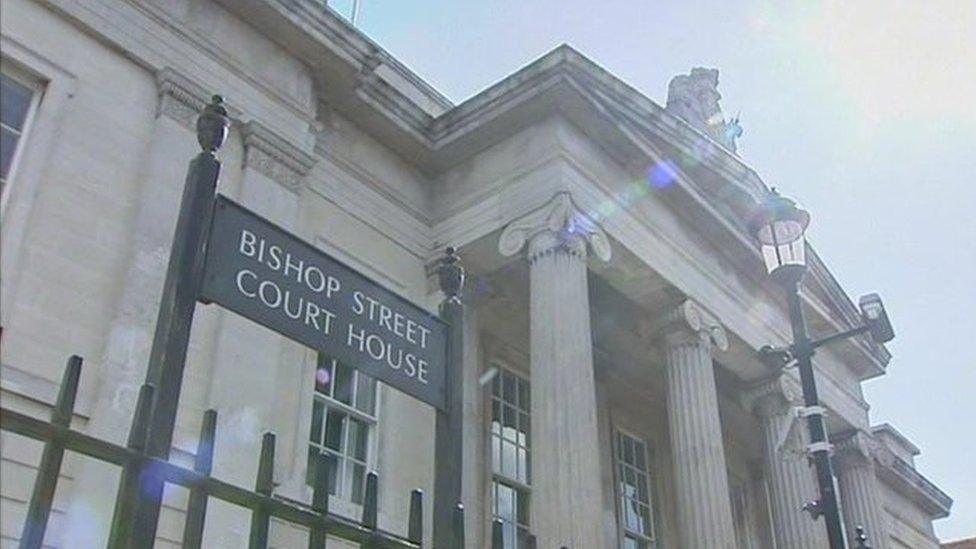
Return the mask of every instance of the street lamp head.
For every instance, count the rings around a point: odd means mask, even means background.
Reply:
[[[801,275],[805,270],[805,233],[810,221],[809,213],[797,206],[796,202],[779,194],[773,188],[756,209],[749,223],[749,229],[760,244],[767,271],[773,276],[780,276],[788,274]]]
[[[862,319],[874,341],[880,344],[886,343],[890,341],[894,338],[894,332],[882,301],[878,294],[872,293],[861,297],[858,304],[861,311]]]

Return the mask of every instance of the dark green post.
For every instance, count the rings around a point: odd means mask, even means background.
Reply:
[[[194,311],[201,287],[206,251],[216,194],[216,188],[221,166],[215,155],[226,139],[230,122],[221,96],[214,96],[197,121],[197,138],[202,150],[190,163],[168,264],[147,371],[147,382],[157,388],[149,419],[149,431],[146,443],[146,454],[164,460],[169,457]],[[154,542],[163,492],[163,482],[146,478],[146,485],[140,489],[141,498],[134,502],[136,526],[127,546],[135,548],[151,547]]]
[[[452,517],[455,506],[461,501],[463,406],[463,327],[464,306],[460,296],[464,285],[465,273],[454,247],[448,247],[437,270],[440,289],[445,293],[445,299],[440,308],[440,317],[448,325],[447,362],[445,377],[446,397],[444,410],[438,410],[436,415],[435,436],[434,521],[433,544],[434,549],[446,549],[457,547],[453,542],[457,539],[456,524]]]

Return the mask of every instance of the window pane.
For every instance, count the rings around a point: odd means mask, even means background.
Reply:
[[[515,479],[517,478],[516,461],[516,448],[515,444],[503,439],[501,443],[502,445],[502,464],[501,473],[506,476]]]
[[[335,410],[329,410],[327,416],[324,445],[329,448],[340,452],[344,450],[342,446],[343,440],[343,427],[346,420],[346,415]]]
[[[334,370],[335,374],[334,379],[333,398],[346,404],[352,405],[353,385],[353,370],[343,364],[336,361]]]
[[[310,441],[314,442],[318,444],[322,444],[322,434],[323,420],[325,413],[325,407],[322,402],[316,399],[313,403],[312,419],[310,433]]]
[[[635,442],[635,451],[636,465],[638,469],[642,471],[646,471],[645,454],[646,456],[646,448],[644,442]]]
[[[13,157],[17,143],[18,136],[5,128],[0,128],[0,178],[6,180]]]
[[[515,490],[516,495],[517,519],[518,523],[524,525],[528,525],[529,521],[529,497],[527,493],[521,490]]]
[[[521,432],[519,439],[519,443],[527,447],[530,446],[530,441],[529,432],[530,434],[531,421],[529,415],[523,413],[519,415],[519,428]]]
[[[499,518],[510,522],[515,520],[514,507],[514,490],[506,485],[498,483],[496,493],[495,515]]]
[[[333,376],[332,367],[332,359],[323,354],[319,354],[319,358],[316,373],[316,391],[326,395],[331,396],[332,380]]]
[[[4,75],[0,75],[0,120],[5,125],[13,129],[18,131],[22,129],[31,100],[33,93],[31,89],[23,85]]]
[[[349,485],[351,488],[351,500],[355,503],[359,504],[363,503],[365,483],[365,467],[362,465],[349,462],[350,467],[347,466],[347,475],[349,475]]]
[[[530,394],[529,383],[523,379],[518,381],[519,398],[518,405],[523,410],[530,410]]]
[[[528,456],[526,450],[520,447],[517,451],[517,463],[518,469],[516,477],[519,481],[526,483],[528,482]]]
[[[367,454],[368,426],[361,421],[350,418],[348,421],[349,435],[348,447],[346,449],[346,454],[357,460],[365,462]]]
[[[516,386],[517,379],[514,375],[506,373],[503,380],[503,397],[506,402],[514,404],[517,403]]]
[[[323,455],[327,463],[327,473],[329,480],[328,485],[329,493],[333,495],[337,493],[336,488],[338,461],[335,455],[327,453],[321,453],[317,448],[311,447],[309,448],[306,473],[307,484],[314,487],[317,479],[318,456]]]
[[[376,385],[374,379],[360,372],[357,375],[356,408],[365,413],[371,415],[375,415],[375,401]]]
[[[517,414],[515,408],[505,405],[503,408],[503,437],[508,440],[515,441],[517,440]]]

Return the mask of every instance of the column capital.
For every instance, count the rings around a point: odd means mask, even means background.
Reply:
[[[529,259],[533,262],[537,257],[562,250],[576,256],[585,257],[588,247],[597,258],[603,261],[610,261],[611,249],[608,237],[602,228],[576,206],[568,192],[563,191],[558,193],[545,205],[508,224],[503,231],[499,240],[499,252],[505,256],[511,256],[526,248]]]
[[[871,466],[879,456],[880,446],[872,436],[862,430],[856,430],[841,435],[832,440],[835,453],[833,458],[838,467],[839,472],[845,469],[863,466]]]
[[[764,379],[748,387],[742,395],[742,405],[762,417],[785,414],[793,407],[802,406],[802,390],[797,380],[783,372]]]
[[[660,338],[670,344],[696,340],[706,344],[710,344],[722,352],[728,349],[729,343],[726,331],[717,318],[692,300],[687,299],[677,305],[669,308],[662,314],[644,325],[644,331],[647,336]]]
[[[251,121],[245,123],[242,129],[245,151],[245,166],[250,167],[281,184],[291,190],[296,191],[303,185],[305,176],[308,174],[315,162],[315,158],[275,133],[271,129],[257,121]]]

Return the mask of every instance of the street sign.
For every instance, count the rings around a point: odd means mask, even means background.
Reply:
[[[200,301],[216,303],[304,345],[329,354],[344,363],[438,408],[445,406],[445,374],[447,358],[447,326],[435,316],[397,295],[324,252],[222,195],[217,196],[209,239]]]

